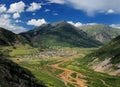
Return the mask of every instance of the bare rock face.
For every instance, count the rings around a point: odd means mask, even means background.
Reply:
[[[120,35],[120,29],[114,28],[111,27],[106,25],[100,24],[97,24],[93,25],[85,25],[78,28],[82,29],[84,31],[93,38],[103,43],[109,42],[111,40],[119,35]]]
[[[97,59],[96,59],[91,63],[92,67],[92,69],[93,69],[98,72],[105,72],[111,75],[120,75],[120,63],[116,64],[115,65],[110,63],[111,59],[112,58],[108,58],[108,59],[103,60],[105,61],[100,61]],[[117,69],[113,69],[113,67],[117,67]]]
[[[99,33],[94,36],[96,40],[100,41],[100,42],[104,43],[108,42],[112,39],[110,35],[109,35],[105,32],[101,32],[103,33]]]
[[[90,61],[92,62],[87,62],[87,63],[90,67],[96,71],[101,72],[107,73],[111,75],[116,75],[120,76],[120,36],[119,36],[115,38],[107,44],[102,47],[94,52],[90,54],[85,58]]]

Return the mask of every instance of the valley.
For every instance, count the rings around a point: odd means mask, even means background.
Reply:
[[[120,82],[120,77],[118,76],[110,76],[110,75],[97,72],[93,71],[93,70],[88,68],[87,66],[83,64],[84,62],[83,63],[84,56],[96,50],[96,48],[61,48],[63,52],[68,52],[68,54],[60,56],[61,53],[58,52],[59,50],[53,52],[53,55],[45,58],[39,57],[29,57],[29,56],[25,58],[23,57],[22,59],[22,56],[17,58],[15,57],[11,57],[10,60],[11,60],[23,67],[31,71],[34,76],[48,87],[97,87],[119,87]],[[49,55],[48,51],[44,51],[44,54],[45,55]],[[68,55],[69,53],[73,53],[74,52],[75,54]],[[54,52],[58,53],[54,55]],[[40,54],[43,53],[43,52],[38,53]]]
[[[19,87],[17,86],[24,87],[119,87],[120,81],[120,65],[119,67],[120,61],[120,38],[119,34],[120,30],[115,30],[113,34],[112,32],[113,32],[110,27],[104,26],[102,25],[92,26],[93,28],[88,32],[96,33],[100,33],[100,36],[97,34],[94,35],[101,38],[102,41],[98,40],[100,39],[93,38],[94,36],[92,36],[87,32],[72,25],[64,21],[60,21],[62,22],[58,22],[50,24],[44,24],[32,30],[23,33],[17,34],[16,34],[3,28],[0,28],[0,60],[1,64],[0,69],[0,86],[3,87]],[[110,38],[105,36],[108,34],[110,35]],[[96,26],[98,30],[96,32]],[[105,28],[102,30],[100,29]],[[111,32],[106,32],[109,31]],[[102,33],[105,32],[104,34]]]

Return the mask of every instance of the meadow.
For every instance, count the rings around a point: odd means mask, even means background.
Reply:
[[[20,58],[20,54],[17,56],[19,52],[22,49],[16,49],[11,53],[12,55],[10,59],[18,64],[23,67],[31,71],[34,76],[42,83],[43,83],[48,87],[119,87],[120,81],[120,77],[116,76],[109,76],[111,75],[96,72],[90,69],[85,65],[83,60],[84,56],[96,50],[98,48],[69,48],[53,49],[52,47],[52,50],[73,51],[77,53],[70,56],[66,55],[62,56],[56,56],[56,55],[51,57],[45,58],[39,58],[32,56],[33,57],[28,56],[28,58],[22,58],[23,56],[23,54],[30,55],[34,53],[39,52],[39,50],[37,49],[32,49],[26,54],[25,52],[27,51],[22,51],[23,53],[20,53],[22,54]],[[81,84],[76,83],[78,82],[81,83]],[[47,49],[46,52],[47,54]]]

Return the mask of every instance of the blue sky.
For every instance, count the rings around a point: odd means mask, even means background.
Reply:
[[[119,9],[120,0],[0,0],[0,27],[2,27],[17,33],[23,32],[35,28],[33,27],[37,27],[45,23],[51,23],[64,20],[78,27],[81,26],[91,24],[106,24],[111,26],[114,27],[120,28],[120,7]]]

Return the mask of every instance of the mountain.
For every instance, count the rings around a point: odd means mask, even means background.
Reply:
[[[10,31],[3,28],[0,28],[0,45],[5,46],[14,46],[16,44],[24,44],[29,42],[25,39],[25,38]]]
[[[84,60],[86,60],[85,64],[86,63],[91,66],[92,66],[92,67],[95,71],[104,72],[108,73],[112,75],[120,75],[120,36],[117,37],[107,44],[102,47],[96,51],[86,56]]]
[[[44,83],[42,83],[35,78],[30,71],[26,69],[21,67],[17,64],[13,62],[9,59],[6,59],[7,56],[11,56],[9,54],[9,52],[12,52],[14,50],[18,51],[17,50],[20,52],[18,48],[14,49],[13,47],[17,47],[22,48],[20,47],[25,47],[26,43],[28,46],[28,41],[23,37],[12,32],[3,28],[0,28],[0,87],[46,87],[42,84]],[[24,50],[27,48],[23,49]]]
[[[66,23],[68,22],[62,21],[63,22],[59,22],[51,24],[44,24],[41,26],[27,32],[19,34],[23,36],[30,41],[31,44],[32,42],[33,46],[34,46],[46,48],[47,47],[57,46],[68,47],[68,46],[71,47],[95,47],[101,45],[101,43],[95,40],[90,38],[84,31],[80,30],[79,30],[75,27],[70,24]]]
[[[102,24],[98,24],[94,25],[89,25],[81,26],[80,29],[81,29],[91,36],[92,37],[97,40],[103,43],[104,43],[108,42],[119,35],[120,35],[120,29],[109,27],[111,26],[107,26]]]

